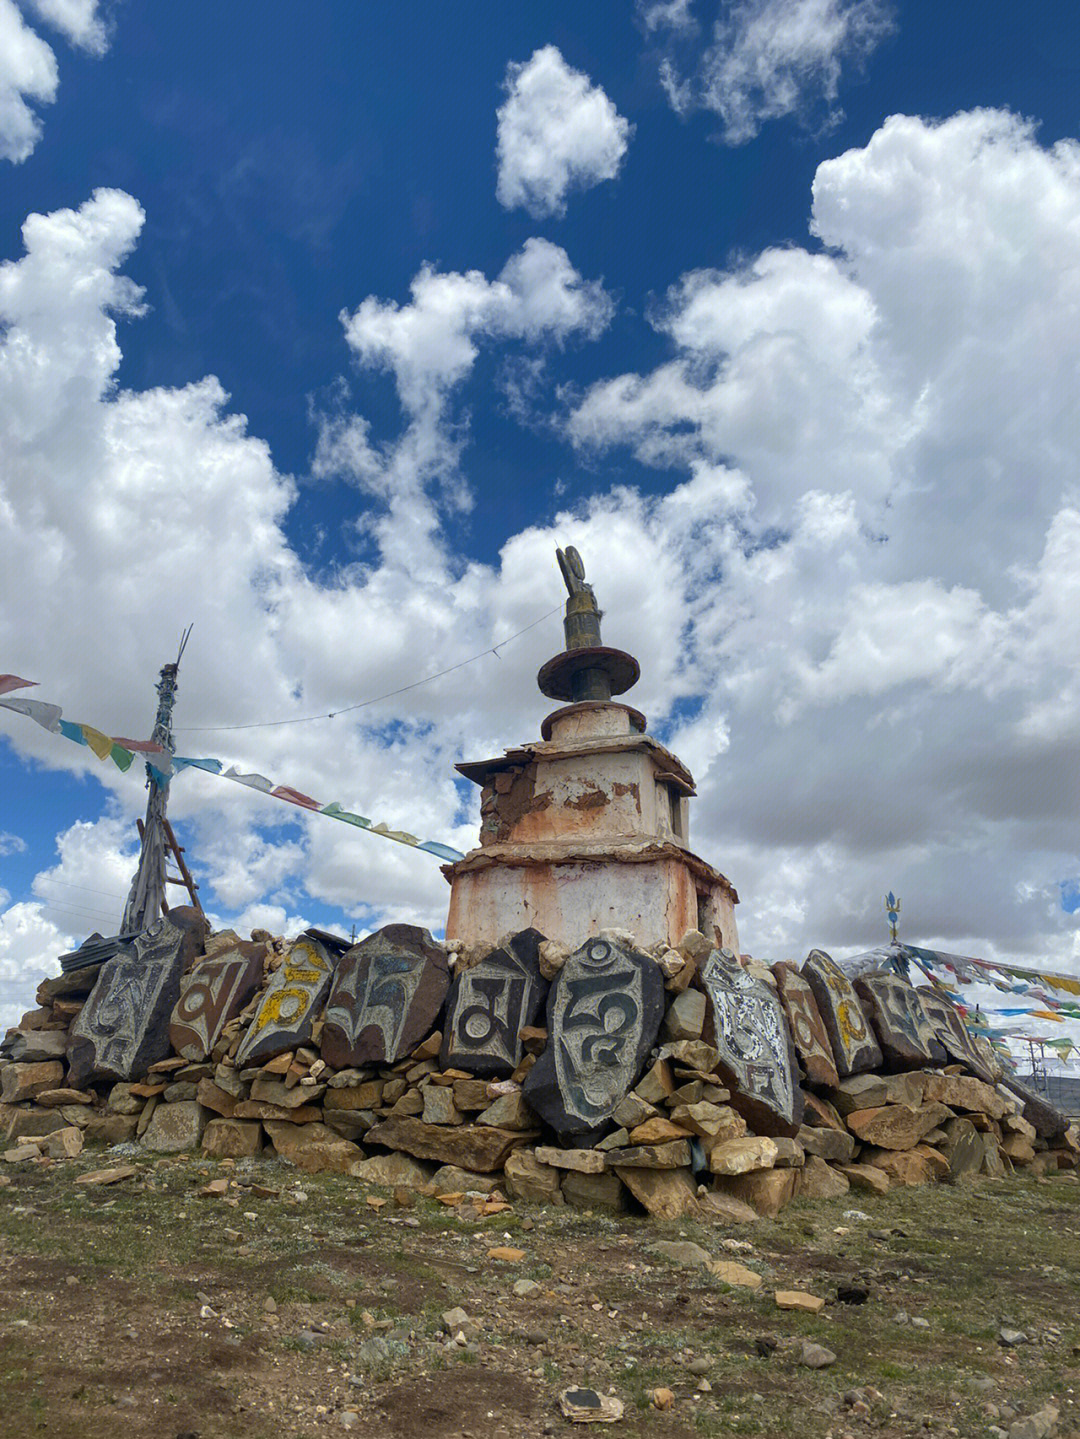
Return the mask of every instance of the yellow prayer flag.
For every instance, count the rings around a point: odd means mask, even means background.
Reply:
[[[86,724],[82,724],[81,728],[88,745],[100,760],[110,758],[114,742],[112,738]]]

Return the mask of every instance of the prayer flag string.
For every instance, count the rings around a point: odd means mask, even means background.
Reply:
[[[19,696],[9,697],[14,690],[33,686],[37,683],[7,674],[0,674],[0,706],[32,719],[46,730],[89,748],[102,761],[109,760],[125,773],[138,755],[143,756],[159,783],[166,786],[173,776],[185,769],[196,768],[220,778],[227,779],[296,806],[354,826],[386,839],[432,854],[451,863],[462,858],[461,852],[437,841],[420,839],[407,831],[391,827],[344,808],[336,801],[325,804],[288,785],[280,785],[260,774],[244,773],[216,758],[177,756],[155,742],[112,737],[87,724],[63,719],[61,706]]]

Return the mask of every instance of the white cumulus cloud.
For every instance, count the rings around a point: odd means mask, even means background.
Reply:
[[[557,47],[549,44],[536,51],[528,62],[509,64],[505,84],[508,97],[498,111],[497,155],[498,163],[497,198],[507,208],[523,207],[536,218],[565,215],[567,194],[616,177],[634,130],[601,88],[592,84],[587,76],[568,65]]]
[[[53,49],[28,25],[14,0],[0,0],[0,158],[19,164],[29,158],[42,134],[42,122],[33,107],[54,102],[58,86],[58,67]],[[97,11],[97,0],[30,0],[29,6],[43,21],[62,33],[69,42],[94,55],[102,55],[107,47],[106,29]]]
[[[553,544],[577,544],[605,611],[605,641],[638,654],[644,673],[631,699],[696,772],[692,843],[738,886],[743,947],[770,960],[824,947],[862,949],[884,936],[881,897],[891,887],[904,901],[902,934],[949,949],[1080,970],[1080,919],[1062,909],[1062,886],[1080,879],[1074,820],[1080,800],[1078,585],[1080,434],[1075,336],[1080,330],[1080,147],[1040,145],[1033,127],[1005,112],[979,111],[936,122],[893,116],[865,144],[819,166],[809,216],[821,247],[776,249],[674,276],[655,315],[657,363],[603,380],[578,397],[564,423],[580,451],[605,462],[626,448],[657,473],[648,489],[596,484],[590,499],[503,537],[498,556],[483,564],[453,549],[440,484],[447,463],[463,492],[469,483],[464,381],[508,354],[543,359],[558,377],[561,348],[600,333],[612,302],[559,248],[533,240],[495,276],[423,268],[406,298],[362,297],[345,315],[342,357],[392,376],[401,402],[401,430],[380,443],[343,386],[339,410],[324,422],[317,465],[354,479],[356,514],[370,541],[363,563],[313,577],[283,529],[297,490],[212,377],[140,393],[115,387],[123,334],[147,299],[122,274],[143,220],[137,202],[113,190],[25,225],[25,255],[0,269],[0,553],[0,654],[70,716],[129,736],[149,727],[166,614],[196,622],[179,681],[178,742],[464,850],[476,840],[476,801],[454,785],[452,765],[536,735],[544,709],[535,670],[562,642],[554,616],[490,654],[561,601]],[[173,782],[170,807],[211,906],[276,929],[339,906],[361,930],[392,919],[442,925],[447,887],[430,858],[190,770]],[[123,904],[143,786],[13,714],[2,731],[21,756],[101,778],[63,836],[58,864],[0,914],[2,970],[29,997],[46,961]],[[390,701],[310,725],[221,732],[191,728],[319,714],[395,689],[481,652],[485,658]],[[559,407],[541,385],[531,403]],[[34,632],[19,618],[33,595]]]
[[[0,158],[17,163],[24,161],[32,152],[41,134],[41,123],[31,103],[48,104],[55,99],[58,81],[58,72],[54,52],[25,22],[13,0],[0,0]]]
[[[26,5],[45,23],[65,36],[70,43],[94,55],[100,56],[107,49],[107,33],[105,24],[99,12],[98,0],[23,0]]]
[[[673,107],[680,113],[702,108],[719,116],[724,142],[736,146],[752,139],[765,122],[793,114],[827,124],[837,120],[839,87],[844,68],[858,68],[892,27],[892,10],[885,0],[729,0],[723,0],[713,27],[710,41],[701,54],[689,57],[666,55],[661,62],[661,79]],[[649,31],[672,30],[676,39],[692,30],[687,5],[647,6],[643,17]]]

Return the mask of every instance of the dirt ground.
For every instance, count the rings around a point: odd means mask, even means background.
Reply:
[[[1074,1390],[1080,1394],[1080,1182],[1061,1176],[921,1188],[789,1206],[779,1220],[734,1228],[522,1205],[479,1220],[431,1200],[400,1198],[339,1175],[307,1176],[279,1161],[236,1164],[97,1154],[64,1163],[0,1165],[0,1301],[0,1434],[82,1439],[291,1439],[329,1435],[491,1439],[573,1433],[557,1406],[560,1391],[579,1384],[622,1399],[625,1413],[605,1432],[668,1439],[700,1435],[983,1436],[1053,1402],[1061,1408],[1059,1435],[1080,1434]],[[701,1267],[674,1263],[649,1249],[657,1239],[689,1239],[762,1275],[761,1289],[729,1288]],[[86,1169],[129,1161],[138,1173],[114,1187],[82,1187],[72,1181]],[[780,1311],[776,1289],[802,1289],[827,1301],[818,1315]],[[836,1362],[817,1370],[798,1363],[803,1338],[827,1347]],[[442,1314],[459,1305],[473,1322],[459,1342],[447,1333]],[[226,1197],[198,1197],[209,1180],[229,1179]],[[674,1393],[673,1407],[658,1411],[650,1397],[661,1385]],[[517,1261],[490,1257],[499,1245],[525,1252]],[[850,1285],[867,1291],[864,1303],[841,1302]],[[1002,1344],[1002,1327],[1023,1332],[1020,1344]],[[512,1293],[522,1278],[539,1286],[527,1296]]]

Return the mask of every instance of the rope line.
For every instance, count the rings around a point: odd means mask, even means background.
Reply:
[[[455,664],[419,680],[390,691],[326,713],[262,722],[250,722],[212,726],[174,726],[175,733],[220,732],[275,727],[334,719],[341,715],[353,712],[418,688],[456,671],[491,653],[500,659],[498,651],[517,638],[533,629],[563,609],[563,605],[559,604],[523,628],[497,644]]]

